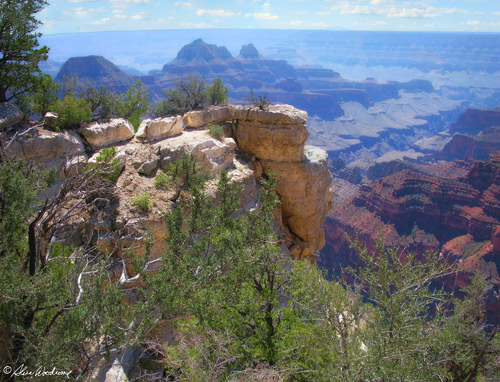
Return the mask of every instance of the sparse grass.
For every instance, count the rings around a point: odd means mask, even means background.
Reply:
[[[171,178],[164,172],[163,171],[159,171],[155,178],[155,188],[160,190],[164,190],[168,189],[172,182]]]
[[[148,193],[144,193],[139,195],[138,195],[131,200],[131,204],[136,207],[138,211],[142,213],[146,213],[152,208],[152,204],[150,200],[150,194]]]
[[[222,140],[222,139],[224,136],[224,132],[222,126],[221,126],[217,124],[209,124],[207,127],[209,133],[211,137],[218,140]]]

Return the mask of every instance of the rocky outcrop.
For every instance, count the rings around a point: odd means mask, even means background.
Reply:
[[[305,124],[307,120],[307,113],[289,106],[281,105],[272,105],[266,110],[261,110],[257,107],[251,108],[240,108],[235,111],[235,137],[239,147],[243,150],[256,156],[257,158],[274,161],[293,162],[301,162],[305,159],[304,150],[305,142],[308,136],[308,132]]]
[[[11,127],[22,120],[24,114],[19,110],[17,106],[10,102],[4,102],[0,104],[0,131],[3,131]]]
[[[185,114],[184,119],[184,123],[189,127],[196,128],[210,124],[215,124],[227,121],[232,121],[234,117],[235,107],[232,105],[223,105],[221,106],[212,106],[206,109],[197,111],[191,111]]]
[[[135,136],[139,139],[148,141],[152,141],[166,138],[177,135],[181,133],[183,129],[183,121],[182,117],[178,116],[176,117],[170,117],[160,118],[152,120],[150,119],[146,119],[142,121]]]
[[[277,224],[282,224],[285,231],[283,237],[293,257],[315,262],[315,253],[324,246],[324,236],[323,221],[331,206],[333,195],[331,188],[332,177],[328,169],[328,157],[325,151],[312,146],[304,146],[308,135],[306,125],[307,113],[287,105],[277,104],[263,110],[255,107],[237,108],[234,113],[233,131],[239,148],[255,157],[256,166],[266,174],[272,171],[278,176],[277,192],[281,201],[281,213]]]
[[[327,166],[328,156],[324,150],[311,146],[304,147],[305,158],[301,163],[291,162],[284,162],[261,160],[264,173],[274,171],[279,178],[276,191],[280,195],[282,220],[294,237],[293,242],[288,243],[290,252],[294,258],[314,260],[316,252],[323,248],[325,241],[323,224],[325,216],[329,212],[333,198],[333,193],[330,188],[332,179]]]
[[[114,145],[121,142],[126,141],[134,137],[134,128],[128,120],[120,118],[121,119],[113,119],[106,123],[94,123],[80,129],[79,132],[92,147],[94,149],[96,149],[108,146]]]

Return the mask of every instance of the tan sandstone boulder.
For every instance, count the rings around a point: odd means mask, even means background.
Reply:
[[[332,177],[328,169],[327,163],[328,157],[325,151],[313,146],[304,146],[305,160],[300,163],[282,162],[261,160],[263,171],[267,174],[271,169],[278,175],[279,179],[276,192],[280,195],[281,201],[282,220],[284,224],[297,239],[295,244],[289,250],[293,256],[299,258],[311,258],[320,249],[324,246],[325,242],[323,223],[325,216],[329,212],[333,198],[333,193],[331,187]]]
[[[79,133],[81,134],[94,149],[100,148],[108,146],[131,139],[134,135],[134,131],[133,127],[129,121],[120,117],[119,119],[113,119],[105,123],[93,123],[80,129]]]
[[[307,120],[307,113],[292,106],[279,104],[270,106],[268,110],[261,110],[257,108],[240,108],[235,110],[235,124],[236,140],[241,149],[261,159],[286,162],[302,162],[304,159],[304,146],[308,136],[307,128],[305,124]]]
[[[158,118],[153,120],[149,119],[143,120],[140,125],[138,130],[135,136],[141,140],[152,141],[161,139],[173,136],[180,134],[183,130],[183,120],[181,116],[172,117]]]
[[[157,144],[157,149],[161,158],[160,165],[162,168],[167,169],[169,163],[180,158],[183,153],[193,153],[197,158],[199,162],[207,171],[213,175],[217,174],[222,170],[227,168],[234,160],[236,144],[232,138],[226,138],[219,140],[212,138],[206,130],[198,130],[196,131],[185,131],[179,136],[170,138]]]
[[[197,111],[192,111],[185,114],[184,119],[184,123],[189,127],[197,128],[209,124],[215,124],[228,121],[232,121],[234,114],[236,108],[232,105],[222,105],[220,106],[213,106],[203,110]]]
[[[67,162],[79,158],[86,159],[85,150],[82,142],[78,134],[73,131],[67,131],[56,132],[38,127],[32,129],[26,134],[12,142],[6,153],[10,156],[32,160],[47,167],[56,166],[61,167]]]

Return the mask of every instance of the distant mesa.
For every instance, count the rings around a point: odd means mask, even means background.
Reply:
[[[126,73],[113,63],[102,56],[91,55],[93,56],[73,57],[67,60],[62,66],[55,79],[58,82],[63,82],[65,77],[70,78],[77,74],[79,82],[89,86],[93,86],[97,87],[103,85],[114,90],[122,91],[135,82],[139,77],[130,75]]]
[[[243,45],[240,51],[240,56],[247,59],[254,59],[259,57],[259,53],[258,51],[252,43],[248,43],[250,44]]]
[[[213,44],[208,44],[204,42],[201,38],[200,38],[185,46],[179,51],[175,60],[170,64],[184,64],[192,62],[197,62],[201,61],[210,62],[219,59],[224,60],[232,58],[231,54],[226,47],[222,46],[218,47],[217,45]]]

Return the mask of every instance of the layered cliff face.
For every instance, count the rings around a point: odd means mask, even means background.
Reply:
[[[496,152],[488,161],[465,162],[461,161],[450,164],[443,164],[420,166],[396,166],[385,170],[396,172],[381,178],[368,185],[362,185],[354,197],[337,204],[327,217],[326,224],[327,245],[321,253],[320,262],[330,268],[351,263],[356,261],[343,234],[356,235],[368,246],[372,245],[380,234],[384,237],[386,245],[396,245],[420,252],[431,249],[440,251],[452,261],[459,260],[464,262],[470,271],[476,268],[488,268],[493,281],[500,283],[498,276],[498,235],[500,224],[500,152]],[[500,311],[494,311],[493,317],[496,321],[500,320]]]
[[[492,126],[500,126],[500,108],[498,107],[490,110],[474,109],[468,109],[460,116],[456,122],[451,125],[449,129],[451,134],[458,133],[477,134],[486,129]]]
[[[54,166],[64,169],[73,164],[94,162],[103,148],[114,146],[122,169],[115,188],[116,200],[107,213],[94,216],[81,216],[72,226],[78,226],[80,234],[72,236],[73,244],[78,245],[78,241],[91,240],[101,251],[126,257],[132,247],[137,255],[145,252],[144,232],[148,229],[155,241],[150,255],[157,258],[165,249],[165,236],[167,231],[163,215],[172,208],[172,190],[157,190],[154,178],[161,170],[165,170],[184,153],[192,153],[207,172],[216,178],[222,170],[227,170],[232,183],[244,186],[241,204],[243,208],[249,208],[257,204],[260,176],[266,176],[272,169],[279,177],[277,191],[281,200],[280,210],[275,214],[280,237],[292,256],[314,262],[316,252],[324,246],[323,221],[331,205],[332,195],[330,188],[332,178],[328,170],[326,153],[319,149],[304,145],[308,135],[306,125],[307,113],[287,105],[273,105],[266,110],[250,107],[226,105],[175,117],[143,121],[135,136],[127,120],[113,120],[108,123],[92,124],[83,127],[77,132],[55,132],[35,126],[9,146],[9,155],[31,159],[47,167]],[[141,212],[132,203],[133,198],[142,194],[150,194],[152,209],[147,213]],[[205,128],[210,123],[223,123],[227,135],[219,140],[212,137]],[[116,271],[125,279],[133,277],[133,270],[128,267]],[[207,185],[208,192],[215,189],[215,179]],[[60,179],[64,178],[65,172],[61,170]]]

